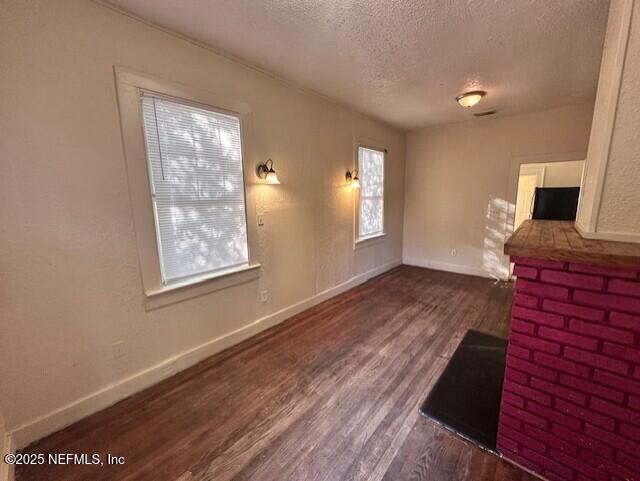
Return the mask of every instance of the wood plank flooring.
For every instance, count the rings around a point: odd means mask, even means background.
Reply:
[[[87,480],[222,481],[233,480],[286,481],[427,480],[528,481],[534,478],[458,438],[419,415],[418,408],[467,329],[474,328],[505,336],[512,296],[512,286],[486,279],[402,266],[307,311],[266,332],[38,442],[25,451],[33,453],[94,453],[124,456],[127,462],[120,466],[33,466],[16,469],[17,480]]]

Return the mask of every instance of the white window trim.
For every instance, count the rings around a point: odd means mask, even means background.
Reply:
[[[366,246],[370,245],[377,244],[383,241],[387,235],[386,231],[368,236],[361,237],[356,239],[355,242],[356,246]]]
[[[249,258],[248,264],[195,276],[182,281],[165,285],[162,280],[155,220],[150,186],[140,102],[140,91],[150,91],[217,110],[231,112],[238,116],[241,125],[244,175],[254,169],[247,160],[254,157],[250,148],[250,110],[248,104],[216,95],[211,93],[116,66],[115,72],[123,142],[131,205],[136,234],[137,247],[144,294],[144,304],[147,309],[152,309],[257,279],[260,274],[260,265],[255,257],[257,243],[255,201],[245,179],[245,204]]]
[[[360,248],[367,247],[381,243],[385,241],[387,236],[386,215],[387,172],[388,150],[381,143],[371,139],[361,138],[354,138],[354,164],[359,173],[359,148],[362,147],[383,152],[384,158],[383,201],[382,224],[383,227],[382,232],[362,237],[359,236],[360,208],[360,189],[354,189],[354,194],[355,198],[354,205],[354,243],[353,241],[354,250]]]

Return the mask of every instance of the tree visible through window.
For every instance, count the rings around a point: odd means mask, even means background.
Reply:
[[[152,94],[144,93],[141,97],[143,120],[162,276],[165,284],[248,263],[248,255],[240,123],[238,117]]]
[[[358,235],[359,239],[381,235],[384,231],[384,166],[385,154],[381,151],[361,146],[358,149],[358,172],[360,181],[358,229]]]

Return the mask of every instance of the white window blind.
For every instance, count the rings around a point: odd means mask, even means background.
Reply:
[[[360,186],[358,234],[359,238],[364,238],[378,235],[383,233],[384,215],[384,152],[377,150],[360,146],[358,150],[358,173],[360,181]]]
[[[248,256],[240,123],[236,116],[207,109],[145,92],[141,96],[143,120],[162,276],[165,284],[249,263]]]

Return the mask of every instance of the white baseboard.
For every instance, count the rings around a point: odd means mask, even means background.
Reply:
[[[3,459],[0,459],[0,481],[14,481],[14,466],[6,464]],[[15,453],[15,449],[12,435],[8,433],[3,437],[5,438],[0,440],[3,444],[2,451],[2,456]]]
[[[438,261],[433,261],[424,259],[410,258],[404,258],[403,263],[410,266],[423,267],[436,270],[456,273],[495,279],[490,273],[482,269],[463,265],[447,263]]]
[[[19,449],[47,435],[59,430],[109,406],[131,395],[155,384],[205,359],[287,319],[305,310],[346,291],[374,277],[402,264],[402,260],[397,260],[353,277],[347,281],[281,310],[259,319],[238,329],[183,352],[149,368],[117,382],[36,419],[29,421],[11,432],[15,448]]]
[[[575,228],[582,237],[587,239],[604,240],[619,242],[623,242],[640,243],[640,233],[612,232],[601,231],[591,232],[587,231],[583,225],[576,221]]]

